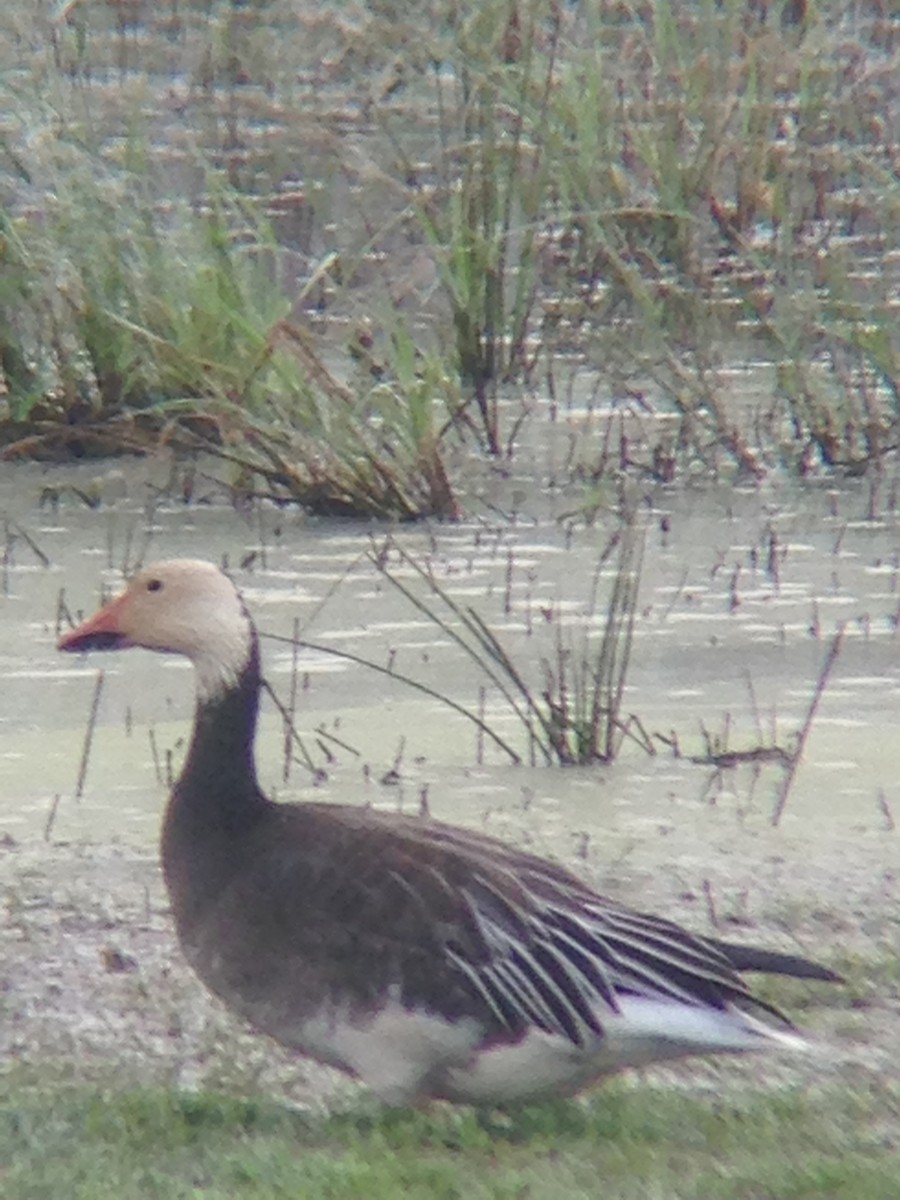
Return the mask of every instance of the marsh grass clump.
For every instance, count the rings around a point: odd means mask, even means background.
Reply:
[[[778,461],[804,473],[812,463],[854,470],[879,459],[895,438],[900,349],[892,333],[891,302],[880,271],[865,285],[866,262],[878,263],[896,211],[897,191],[889,182],[883,126],[859,115],[876,113],[892,88],[881,68],[865,69],[859,48],[845,44],[830,58],[831,21],[839,18],[826,5],[795,23],[791,6],[675,5],[662,0],[647,9],[647,22],[612,29],[594,9],[590,51],[562,58],[560,128],[571,131],[557,174],[563,196],[556,268],[560,287],[573,278],[582,286],[549,311],[548,335],[570,340],[574,324],[591,362],[607,373],[612,392],[648,393],[681,417],[680,454],[713,467],[723,450],[742,472],[757,478]],[[731,400],[726,368],[741,355],[771,364],[773,402],[762,414],[742,413]],[[856,238],[853,228],[870,230],[869,239]]]
[[[649,741],[641,735],[639,719],[623,715],[623,702],[632,645],[641,569],[642,541],[633,524],[627,524],[609,543],[598,559],[585,609],[586,618],[581,628],[567,632],[557,621],[552,653],[542,658],[544,685],[541,694],[549,719],[545,728],[556,760],[562,764],[613,763],[623,740],[629,735],[651,753]],[[604,567],[612,559],[612,575]]]
[[[444,462],[436,403],[425,382],[403,391],[392,379],[371,379],[352,389],[335,375],[317,351],[314,337],[300,326],[283,320],[272,327],[256,364],[261,374],[276,378],[263,388],[259,406],[251,412],[242,406],[233,422],[234,437],[194,437],[190,445],[230,463],[235,472],[234,498],[241,503],[260,497],[282,504],[296,501],[317,514],[331,516],[363,516],[407,521],[430,515],[453,520],[459,515],[456,498]]]
[[[432,64],[420,65],[420,99],[433,127],[431,160],[425,163],[419,136],[404,138],[404,109],[378,114],[396,157],[392,171],[403,181],[417,232],[433,259],[448,321],[442,335],[465,396],[453,416],[459,430],[476,428],[481,444],[495,457],[513,445],[496,400],[505,384],[535,381],[542,364],[550,392],[562,362],[601,376],[612,399],[635,394],[680,419],[673,476],[694,463],[715,474],[729,460],[740,473],[757,479],[778,464],[802,474],[818,468],[862,471],[894,445],[900,365],[892,318],[895,276],[872,277],[869,264],[881,260],[897,211],[890,136],[881,115],[896,91],[887,64],[863,51],[879,35],[879,20],[855,16],[859,40],[845,38],[842,5],[681,3],[657,0],[638,11],[605,4],[570,7],[534,0],[517,5],[448,6],[424,39]],[[728,369],[735,360],[768,364],[772,403],[760,412],[734,405]]]
[[[192,413],[242,392],[251,411],[259,402],[252,390],[255,370],[270,325],[286,311],[286,302],[271,289],[271,249],[261,238],[242,244],[235,228],[246,223],[230,197],[193,212],[187,205],[158,205],[146,192],[141,180],[127,171],[90,179],[88,158],[68,177],[66,190],[42,212],[7,218],[22,248],[11,268],[19,293],[26,292],[32,302],[24,314],[7,301],[1,312],[5,329],[15,331],[23,355],[34,365],[29,387],[17,388],[9,378],[6,402],[13,425],[5,424],[4,439],[8,444],[32,422],[38,432],[56,409],[65,425],[102,440],[104,423],[139,413],[156,416],[158,425],[177,412]],[[116,432],[111,429],[107,444],[114,449]]]
[[[527,373],[532,317],[539,286],[539,239],[547,219],[552,165],[546,153],[562,13],[556,4],[530,3],[522,5],[492,4],[451,9],[452,38],[446,45],[447,60],[433,63],[438,155],[431,178],[419,180],[407,165],[412,209],[426,243],[431,247],[451,316],[455,359],[462,385],[473,398],[484,446],[495,457],[503,450],[497,402],[497,385]]]
[[[456,516],[456,501],[441,458],[439,422],[425,379],[410,374],[403,388],[386,379],[352,391],[325,366],[311,334],[285,320],[291,304],[277,285],[278,250],[252,204],[227,189],[199,210],[154,202],[143,192],[141,181],[126,173],[97,184],[85,179],[39,221],[7,216],[9,270],[0,300],[3,337],[0,352],[7,382],[6,419],[0,422],[5,458],[146,452],[162,442],[188,454],[210,453],[232,464],[235,495],[264,494],[280,502],[298,502],[320,513],[414,519],[423,515]]]
[[[538,655],[538,676],[528,664],[535,659],[535,647],[530,643],[526,652],[509,650],[475,607],[458,603],[438,581],[432,569],[391,540],[369,556],[380,572],[441,633],[461,648],[483,678],[486,687],[501,697],[503,710],[514,717],[524,735],[527,761],[561,765],[613,762],[624,738],[631,735],[651,753],[649,740],[640,735],[640,721],[623,715],[623,701],[631,649],[641,564],[641,536],[632,522],[625,522],[599,553],[590,593],[577,620],[569,621],[551,609],[545,610],[545,647]],[[515,763],[522,759],[512,739],[501,734],[490,721],[452,701],[453,707],[478,725]]]

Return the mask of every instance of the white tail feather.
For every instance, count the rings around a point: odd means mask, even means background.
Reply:
[[[666,1042],[673,1043],[673,1053],[734,1052],[765,1050],[766,1043],[800,1052],[809,1047],[803,1038],[787,1030],[780,1030],[751,1015],[732,1007],[722,1010],[642,997],[624,996],[619,999],[621,1016],[619,1020],[607,1021],[608,1036],[616,1040]]]

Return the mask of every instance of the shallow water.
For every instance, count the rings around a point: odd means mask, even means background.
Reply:
[[[282,723],[270,703],[266,708],[260,750],[261,779],[279,795],[419,808],[424,793],[431,814],[533,842],[538,849],[582,857],[605,875],[641,875],[663,864],[694,890],[702,884],[706,851],[750,842],[775,875],[791,874],[784,863],[853,854],[874,869],[896,862],[894,732],[899,704],[896,666],[900,533],[894,520],[864,521],[866,494],[850,487],[797,494],[778,489],[661,494],[643,516],[646,540],[636,633],[625,706],[650,733],[675,734],[684,755],[702,752],[702,727],[739,749],[775,742],[790,748],[804,718],[836,624],[845,623],[845,644],[820,706],[780,829],[769,828],[781,766],[720,771],[673,756],[660,742],[654,757],[628,744],[615,766],[581,768],[513,767],[488,743],[480,762],[475,728],[448,708],[379,673],[312,651],[300,651],[297,727],[328,778],[316,788],[297,762],[285,782]],[[107,485],[118,496],[96,512],[64,500],[55,512],[38,506],[46,482],[85,481],[84,470],[5,465],[0,476],[0,505],[12,544],[0,602],[0,793],[0,831],[21,840],[40,838],[57,795],[53,839],[117,840],[149,848],[156,838],[167,772],[177,765],[192,714],[192,678],[185,663],[136,651],[71,659],[55,650],[58,596],[73,615],[94,610],[103,584],[117,585],[117,565],[143,547],[146,559],[186,555],[238,562],[256,550],[252,567],[234,571],[263,633],[290,635],[297,620],[303,638],[387,663],[475,710],[482,678],[455,644],[386,583],[365,554],[387,531],[341,523],[307,522],[298,514],[263,510],[248,520],[222,505],[145,505],[157,466],[131,463],[117,466]],[[543,516],[502,525],[495,518],[394,531],[397,542],[429,567],[456,602],[473,606],[497,633],[536,687],[555,635],[554,606],[573,626],[582,623],[598,554],[609,533],[590,528],[569,534]],[[96,674],[102,667],[105,680],[83,797],[73,797]],[[292,677],[291,647],[264,641],[266,675],[286,701]],[[485,711],[497,730],[524,750],[521,732],[489,687]],[[334,736],[326,759],[316,729]],[[40,548],[50,565],[40,562],[24,533]]]

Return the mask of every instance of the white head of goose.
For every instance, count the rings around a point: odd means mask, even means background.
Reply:
[[[785,1018],[749,991],[739,973],[760,970],[820,980],[836,980],[834,973],[796,956],[736,946],[690,933],[665,919],[632,911],[599,895],[565,868],[478,833],[419,818],[316,803],[275,804],[258,787],[253,754],[260,682],[257,636],[237,589],[223,573],[207,562],[180,560],[159,563],[138,573],[122,595],[60,640],[63,651],[143,647],[187,655],[195,665],[199,695],[191,745],[164,815],[162,861],[180,943],[193,968],[208,987],[251,1024],[290,1047],[356,1075],[387,1103],[404,1104],[423,1097],[499,1105],[578,1091],[603,1076],[636,1065],[688,1055],[804,1045]]]

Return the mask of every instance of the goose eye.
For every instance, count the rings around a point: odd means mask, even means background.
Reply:
[[[146,589],[151,592],[157,592],[163,589],[163,584],[161,580],[155,578],[147,581]]]

